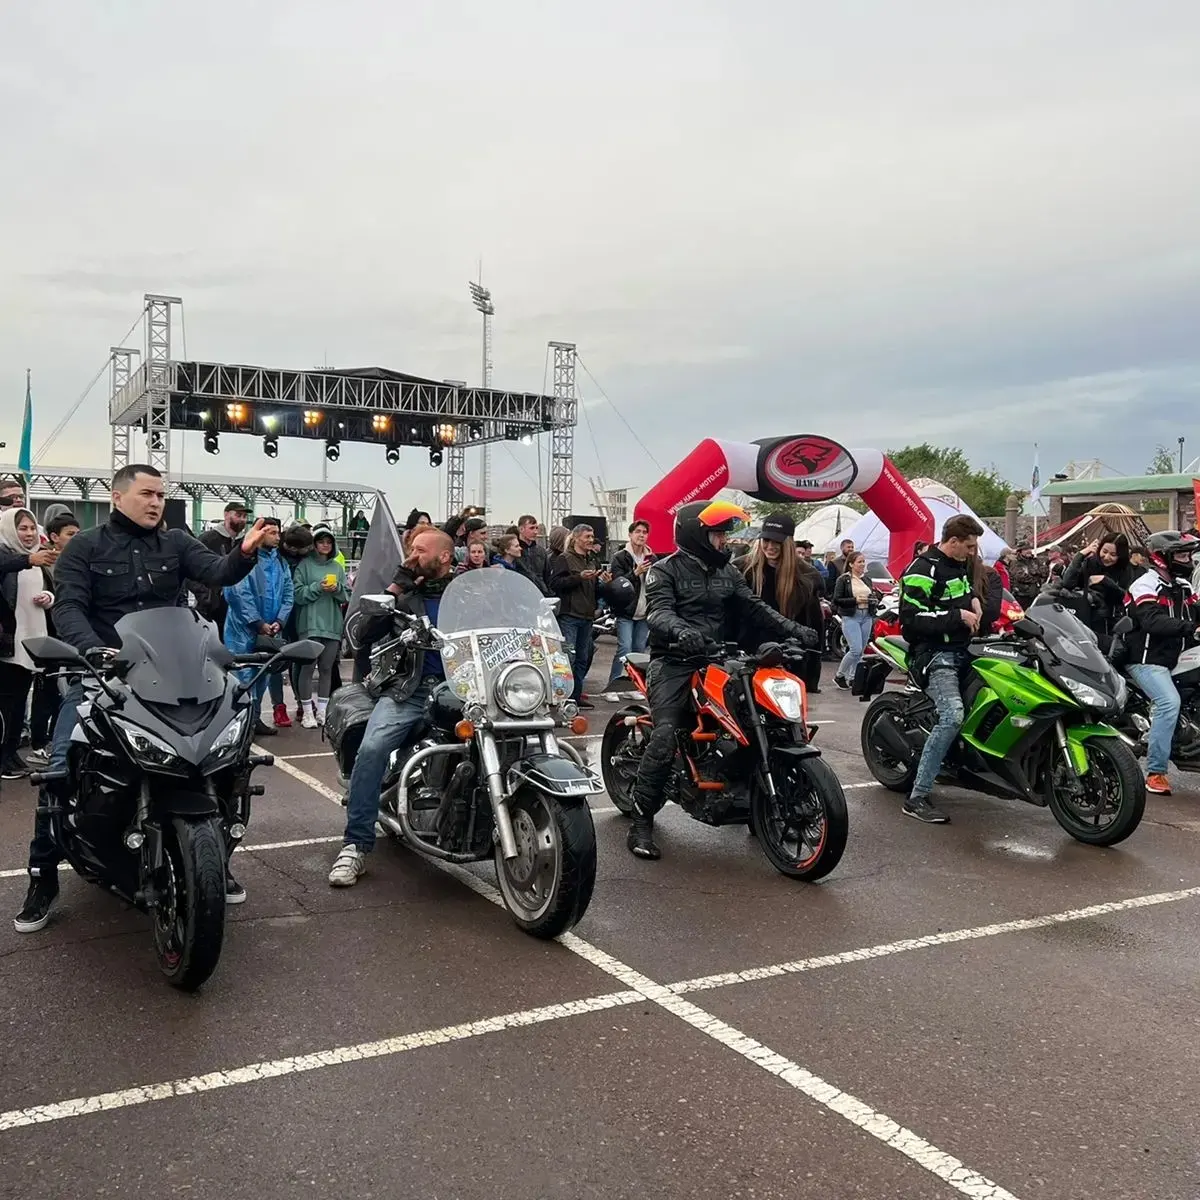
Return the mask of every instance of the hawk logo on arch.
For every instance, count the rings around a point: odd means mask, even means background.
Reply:
[[[760,459],[760,482],[764,491],[773,491],[782,498],[813,501],[830,499],[845,492],[857,476],[857,466],[847,450],[830,439],[815,435],[805,435],[767,444]]]

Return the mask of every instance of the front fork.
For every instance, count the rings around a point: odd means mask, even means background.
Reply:
[[[485,729],[477,732],[477,741],[502,853],[506,860],[513,861],[518,854],[512,822],[508,807],[508,796],[502,774],[499,753],[493,733]]]

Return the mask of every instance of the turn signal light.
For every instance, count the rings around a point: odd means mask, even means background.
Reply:
[[[581,715],[577,715],[571,721],[569,727],[573,735],[582,735],[586,733],[588,729],[588,717]]]
[[[472,739],[475,733],[475,726],[472,721],[464,719],[459,721],[455,727],[455,734],[461,740],[466,741]]]

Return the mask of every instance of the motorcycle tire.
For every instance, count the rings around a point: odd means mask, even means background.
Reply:
[[[894,693],[877,696],[871,703],[861,723],[860,732],[861,748],[864,760],[872,776],[884,787],[894,792],[905,794],[910,792],[916,776],[919,756],[907,764],[899,762],[882,747],[873,733],[875,725],[883,714],[887,713],[894,718],[907,715],[910,703],[906,696]]]
[[[1083,778],[1084,785],[1095,772],[1103,770],[1107,784],[1115,784],[1119,790],[1115,815],[1107,824],[1099,825],[1086,819],[1073,806],[1064,793],[1055,788],[1050,792],[1049,807],[1060,826],[1076,840],[1089,845],[1112,846],[1129,837],[1138,826],[1143,816],[1146,800],[1145,782],[1136,757],[1123,742],[1111,737],[1093,737],[1085,742],[1089,770]]]
[[[836,774],[823,759],[812,757],[794,762],[785,776],[775,779],[776,794],[773,798],[761,785],[754,786],[751,799],[751,828],[768,861],[782,874],[794,880],[815,882],[827,876],[839,863],[845,850],[848,834],[848,811],[844,792]],[[794,828],[788,823],[791,813],[781,812],[783,805],[790,810],[797,804],[794,798],[798,785],[803,787],[803,798],[812,800],[819,811],[820,829],[810,844],[797,838],[794,851],[787,836]]]
[[[640,750],[626,755],[626,744],[634,730],[625,723],[627,717],[648,718],[648,709],[643,705],[632,704],[620,709],[609,721],[602,736],[601,755],[601,772],[606,791],[613,805],[625,816],[631,816],[634,803],[632,789],[641,755]]]
[[[564,804],[559,798],[528,787],[520,789],[508,800],[519,854],[512,863],[505,859],[498,841],[495,848],[495,864],[501,896],[514,922],[525,932],[542,939],[553,939],[578,923],[589,906],[595,884],[597,861],[595,830],[587,803]]]
[[[226,903],[226,851],[221,825],[217,818],[191,819],[176,817],[164,829],[164,864],[158,904],[153,912],[155,944],[160,969],[172,985],[184,991],[195,991],[210,978],[219,960],[223,943]],[[163,905],[169,906],[170,930],[165,928]]]

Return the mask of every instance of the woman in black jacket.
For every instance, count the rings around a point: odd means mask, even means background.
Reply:
[[[1065,590],[1076,590],[1082,593],[1081,616],[1096,635],[1103,647],[1111,642],[1113,624],[1124,614],[1126,594],[1137,572],[1130,562],[1130,550],[1128,540],[1124,534],[1106,534],[1095,540],[1075,555],[1063,573],[1062,585]]]
[[[851,551],[846,557],[846,571],[836,580],[832,600],[833,609],[841,619],[843,632],[848,648],[835,675],[834,682],[839,688],[848,689],[851,685],[854,673],[871,638],[874,625],[874,615],[883,596],[871,583],[866,573],[866,558],[861,552]]]

